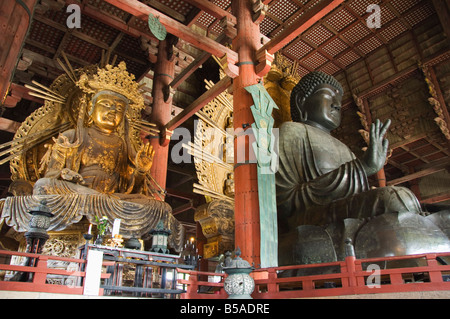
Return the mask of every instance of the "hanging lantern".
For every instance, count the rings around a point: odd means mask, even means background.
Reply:
[[[153,236],[152,241],[152,246],[150,250],[150,251],[163,253],[165,254],[169,253],[169,249],[167,247],[168,242],[168,238],[171,233],[171,231],[170,230],[165,228],[162,220],[160,220],[157,225],[155,229],[151,230],[150,233]]]

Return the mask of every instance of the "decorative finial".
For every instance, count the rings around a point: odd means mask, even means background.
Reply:
[[[235,251],[235,255],[236,257],[240,257],[241,253],[240,247],[238,246]]]

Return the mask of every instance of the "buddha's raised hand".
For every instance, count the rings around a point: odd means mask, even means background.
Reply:
[[[151,143],[147,143],[143,145],[142,145],[139,151],[137,152],[136,157],[136,168],[138,172],[144,174],[150,171],[151,168],[153,163],[154,153],[155,153],[153,147],[149,144]]]
[[[375,174],[384,166],[388,149],[389,143],[385,136],[386,133],[392,121],[388,119],[383,125],[378,118],[371,126],[370,135],[370,140],[369,145],[366,151],[361,160],[365,171],[368,176]]]

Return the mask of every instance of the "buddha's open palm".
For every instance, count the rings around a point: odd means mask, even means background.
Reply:
[[[371,125],[370,136],[370,140],[368,148],[365,153],[362,159],[362,162],[367,175],[369,176],[377,173],[383,166],[385,162],[389,144],[388,140],[384,137],[392,121],[388,120],[383,124],[378,119]]]
[[[143,145],[142,145],[139,151],[137,152],[136,157],[136,167],[137,171],[141,173],[145,173],[149,172],[151,168],[153,163],[154,153],[155,153],[153,147],[149,144],[151,143],[147,143]]]

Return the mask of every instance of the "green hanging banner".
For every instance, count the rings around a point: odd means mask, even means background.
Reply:
[[[278,109],[276,104],[261,83],[244,88],[252,95],[254,105],[250,106],[255,121],[252,125],[252,129],[256,140],[252,145],[257,161],[258,193],[259,194],[261,246],[260,245],[261,265],[262,268],[278,266],[278,242],[275,174],[278,165],[277,156],[275,130],[273,130],[274,120],[272,117],[272,109]]]

